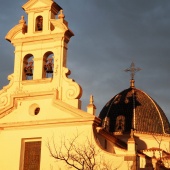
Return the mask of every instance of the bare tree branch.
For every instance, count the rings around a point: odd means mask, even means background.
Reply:
[[[48,148],[51,156],[57,161],[61,161],[65,162],[67,166],[72,167],[78,170],[111,170],[111,164],[104,160],[101,154],[99,149],[97,149],[93,143],[87,138],[86,139],[83,144],[79,142],[78,141],[79,135],[76,135],[72,138],[66,139],[65,137],[61,138],[61,141],[59,145],[57,145],[53,137],[51,143],[48,139],[47,146]]]

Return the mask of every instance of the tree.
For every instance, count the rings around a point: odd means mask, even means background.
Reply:
[[[112,170],[112,163],[110,163],[103,158],[105,157],[101,154],[101,150],[94,145],[89,139],[90,138],[85,138],[83,145],[78,138],[80,137],[79,135],[75,135],[74,137],[70,139],[66,139],[65,137],[61,138],[60,144],[58,146],[55,142],[54,138],[53,138],[51,143],[48,139],[47,146],[48,148],[51,156],[58,161],[62,161],[65,162],[67,167],[69,168],[73,168],[79,170]],[[119,168],[117,167],[118,168],[113,168],[115,169]]]
[[[157,160],[157,164],[156,162],[157,166],[157,169],[170,169],[169,166],[170,168],[170,156],[169,149],[168,151],[166,144],[165,147],[166,151],[164,152],[167,154],[163,155],[163,148],[162,150],[161,145],[163,141],[163,137],[161,136],[155,136],[153,135],[154,138],[158,144],[158,148],[157,148],[159,152],[159,158]]]

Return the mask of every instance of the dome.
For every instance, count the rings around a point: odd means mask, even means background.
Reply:
[[[103,122],[103,126],[110,132],[125,132],[123,133],[130,132],[132,128],[133,129],[140,132],[150,133],[154,133],[163,134],[170,133],[170,125],[168,120],[164,112],[163,111],[155,101],[148,95],[144,92],[134,87],[131,87],[121,92],[115,96],[104,106],[99,115],[99,117],[102,121]]]

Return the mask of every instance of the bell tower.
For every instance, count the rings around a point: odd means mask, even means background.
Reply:
[[[73,35],[74,36],[73,32],[69,29],[68,24],[65,18],[64,12],[60,6],[52,0],[28,0],[28,2],[22,6],[23,10],[27,13],[28,17],[28,21],[27,24],[23,16],[21,18],[18,24],[11,29],[7,34],[5,38],[14,46],[15,50],[14,52],[15,56],[14,69],[14,73],[9,76],[10,84],[4,87],[2,91],[6,93],[7,102],[4,104],[6,105],[10,104],[11,97],[7,94],[15,94],[14,97],[18,95],[23,96],[33,95],[37,96],[53,94],[56,100],[60,100],[64,102],[77,108],[81,108],[80,96],[81,98],[81,87],[73,80],[67,77],[70,73],[70,71],[67,67],[67,55],[68,43]]]

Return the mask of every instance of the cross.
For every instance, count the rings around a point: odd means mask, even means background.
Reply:
[[[134,77],[136,72],[141,70],[141,68],[135,68],[135,65],[132,61],[130,68],[125,69],[124,71],[127,72],[131,72],[131,79],[134,80]]]

